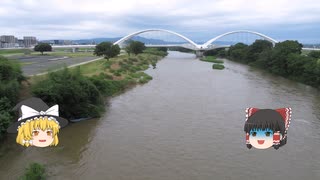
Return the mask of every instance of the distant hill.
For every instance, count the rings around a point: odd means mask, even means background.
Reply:
[[[115,38],[99,38],[87,39],[73,40],[74,43],[79,44],[94,44],[92,43],[98,44],[105,41],[114,42],[115,42],[121,38],[119,37]]]
[[[121,39],[121,37],[118,37],[114,38],[96,38],[88,39],[70,40],[44,40],[40,42],[52,43],[52,44],[58,41],[59,43],[63,44],[64,41],[73,42],[73,44],[98,44],[102,42],[108,41],[111,42],[115,42],[120,39]],[[169,42],[159,39],[145,38],[140,36],[136,36],[131,39],[133,40],[142,42],[146,44],[174,44],[185,43],[182,39],[181,42]]]

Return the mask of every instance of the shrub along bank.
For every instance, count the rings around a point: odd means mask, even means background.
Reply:
[[[199,59],[202,61],[203,61],[215,63],[225,63],[221,60],[216,59],[214,56],[205,56]]]
[[[199,59],[202,61],[211,62],[215,64],[212,65],[212,69],[216,69],[221,70],[225,68],[223,64],[224,62],[223,60],[219,60],[215,58],[217,57],[210,55],[212,56],[205,56]]]
[[[0,139],[2,139],[3,138],[7,128],[12,121],[14,113],[11,110],[16,104],[18,100],[19,91],[21,82],[24,80],[21,69],[18,63],[14,61],[8,60],[8,59],[1,56],[0,57]]]
[[[227,50],[220,54],[229,59],[235,61],[239,62],[263,69],[264,69],[274,74],[278,75],[294,80],[310,85],[317,88],[320,88],[320,51],[311,51],[308,55],[301,54],[302,50],[302,45],[297,41],[293,41],[289,40],[278,43],[273,47],[272,43],[268,41],[264,40],[256,40],[254,43],[248,46],[248,45],[241,43],[232,46]]]
[[[144,50],[147,52],[134,56],[118,56],[109,60],[104,59],[80,66],[79,67],[52,72],[42,76],[38,76],[27,79],[23,76],[19,63],[0,56],[0,140],[4,137],[8,126],[17,119],[14,112],[12,112],[12,108],[22,99],[33,96],[41,98],[49,105],[59,104],[61,116],[69,119],[73,119],[85,117],[99,117],[105,109],[104,104],[106,98],[122,92],[129,87],[138,84],[142,84],[147,82],[153,78],[144,72],[151,65],[155,68],[157,61],[168,54],[162,49],[153,48]],[[20,87],[23,83],[23,88]]]
[[[73,119],[88,117],[99,117],[103,112],[105,108],[104,105],[105,98],[112,96],[121,92],[133,85],[146,83],[153,78],[142,71],[148,69],[150,65],[155,64],[162,56],[152,54],[144,53],[136,56],[128,56],[124,55],[113,58],[100,60],[74,68],[61,70],[62,71],[52,72],[40,78],[36,78],[32,80],[32,95],[42,99],[50,105],[59,104],[62,118]],[[156,53],[155,49],[151,51]]]

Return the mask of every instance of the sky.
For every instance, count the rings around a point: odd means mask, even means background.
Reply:
[[[26,36],[36,36],[39,40],[58,39],[83,39],[103,37],[121,37],[140,30],[156,28],[171,30],[183,35],[195,41],[205,41],[224,33],[236,30],[249,30],[259,32],[280,41],[287,40],[297,40],[302,43],[320,43],[320,0],[274,0],[0,0],[0,34],[13,35],[19,38]]]

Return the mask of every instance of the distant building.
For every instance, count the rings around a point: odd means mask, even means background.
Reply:
[[[26,47],[31,47],[36,45],[37,44],[37,40],[36,37],[30,36],[24,36],[23,39],[25,48]]]
[[[18,39],[18,46],[20,47],[24,47],[24,40],[22,39]]]
[[[73,43],[73,41],[69,40],[64,40],[64,43],[62,44],[67,45],[72,45]]]
[[[59,40],[53,40],[55,45],[61,45],[63,43]]]
[[[0,41],[1,45],[0,43],[1,48],[11,48],[15,47],[16,43],[15,41],[15,37],[12,35],[4,35],[0,36]]]

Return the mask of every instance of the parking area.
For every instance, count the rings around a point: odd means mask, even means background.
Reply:
[[[89,57],[73,57],[73,58],[66,56],[49,56],[43,55],[45,56],[11,56],[10,59],[16,59],[20,61],[21,65],[24,75],[29,76],[34,75],[61,68],[65,66],[68,66],[78,64],[96,59],[98,58],[93,56]]]

